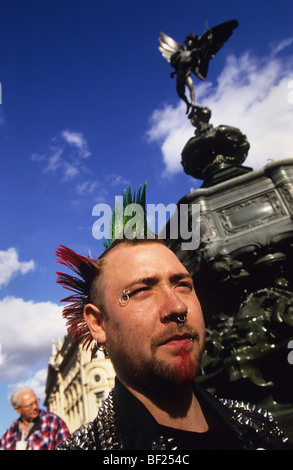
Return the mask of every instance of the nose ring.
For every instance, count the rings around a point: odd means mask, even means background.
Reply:
[[[187,315],[190,313],[190,309],[188,307],[186,311],[183,315],[179,315],[171,314],[172,315],[165,314],[165,320],[167,321],[169,319],[174,319],[177,323],[181,324],[185,323]]]
[[[181,323],[184,323],[186,320],[186,315],[182,316],[184,317],[177,316],[177,321]]]

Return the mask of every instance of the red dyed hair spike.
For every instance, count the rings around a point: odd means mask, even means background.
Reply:
[[[61,302],[69,303],[63,308],[63,316],[66,320],[67,332],[72,335],[73,341],[80,340],[87,350],[93,342],[93,340],[83,315],[84,306],[88,303],[91,284],[98,272],[98,266],[91,258],[83,256],[64,246],[59,246],[56,252],[57,262],[72,270],[78,277],[65,273],[57,272],[57,283],[61,285],[66,289],[75,293],[61,300]],[[96,346],[92,344],[92,357],[97,350]]]

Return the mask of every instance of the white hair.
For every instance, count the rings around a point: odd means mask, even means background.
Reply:
[[[10,402],[14,407],[19,406],[20,406],[19,397],[22,394],[27,392],[31,392],[34,393],[32,389],[28,387],[22,387],[18,389],[11,395],[10,400]]]

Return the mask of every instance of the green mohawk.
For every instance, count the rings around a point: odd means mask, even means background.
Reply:
[[[136,191],[132,194],[130,186],[124,190],[120,198],[115,198],[115,203],[110,224],[110,231],[111,237],[103,243],[104,247],[108,249],[115,239],[120,239],[125,238],[131,239],[136,238],[140,239],[151,238],[156,238],[155,234],[149,230],[147,223],[146,202],[146,188],[147,182],[140,185],[136,195]]]

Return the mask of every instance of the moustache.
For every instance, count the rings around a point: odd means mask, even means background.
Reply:
[[[153,350],[159,346],[164,344],[174,339],[185,339],[185,338],[189,339],[193,342],[200,342],[200,335],[196,329],[187,325],[182,326],[178,325],[174,325],[167,330],[162,333],[157,335],[152,339],[151,346]]]

